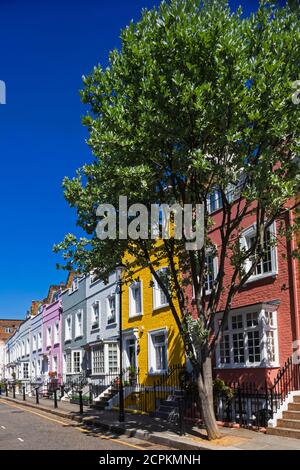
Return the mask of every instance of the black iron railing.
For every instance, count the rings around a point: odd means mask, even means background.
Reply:
[[[283,367],[279,370],[277,375],[272,386],[268,389],[269,396],[269,400],[272,417],[280,407],[288,396],[290,392],[300,390],[300,368],[299,357],[295,361],[291,356],[285,363]]]

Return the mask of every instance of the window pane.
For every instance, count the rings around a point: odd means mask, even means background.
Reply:
[[[260,335],[258,330],[254,331],[252,331],[248,332],[248,344],[249,362],[252,363],[258,362],[259,363],[261,362],[260,345]]]
[[[246,322],[247,328],[252,327],[258,326],[258,313],[256,312],[252,313],[248,313],[246,318]]]
[[[233,337],[233,349],[234,363],[244,363],[244,337],[243,333],[236,333],[238,334],[233,334],[232,339]]]
[[[96,374],[104,374],[104,347],[103,345],[99,345],[93,349],[93,373]]]
[[[274,331],[268,331],[266,332],[267,338],[267,356],[269,361],[271,362],[275,362],[276,357],[275,352],[275,344],[274,335]]]
[[[233,315],[232,318],[232,329],[234,330],[238,329],[242,329],[243,327],[243,320],[242,315]]]
[[[222,338],[220,344],[220,362],[223,364],[229,364],[230,362],[230,347],[229,336],[228,334],[224,334]]]

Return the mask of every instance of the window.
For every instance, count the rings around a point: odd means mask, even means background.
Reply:
[[[53,292],[52,297],[52,302],[57,302],[59,299],[60,294],[60,290]]]
[[[47,328],[46,344],[48,348],[49,346],[50,348],[52,340],[51,336],[52,336],[51,326]]]
[[[153,299],[154,309],[160,308],[168,305],[168,302],[165,294],[161,288],[156,280],[157,279],[153,279]],[[168,288],[169,281],[168,279],[167,268],[163,268],[159,270],[158,269],[157,273],[165,286]]]
[[[30,354],[30,339],[29,336],[26,340],[26,347],[25,354],[28,355]]]
[[[278,362],[277,341],[277,331],[276,312],[266,309],[270,308],[267,304],[265,308],[250,311],[248,306],[243,313],[242,308],[238,313],[230,312],[228,319],[228,325],[225,327],[221,336],[217,350],[217,366],[222,367],[226,366],[231,367],[248,367],[259,366],[263,367],[276,366]]]
[[[104,346],[102,345],[98,345],[100,346],[95,346],[92,351],[92,373],[95,374],[104,374],[105,372],[104,357]]]
[[[164,328],[164,330],[160,330],[149,333],[149,341],[148,350],[149,358],[148,356],[149,369],[149,373],[161,373],[166,372],[168,368],[167,347],[167,332]]]
[[[57,368],[58,360],[57,356],[53,356],[53,360],[52,369],[53,372],[57,372]]]
[[[76,338],[81,337],[83,333],[82,318],[82,313],[81,311],[76,313],[75,322],[75,336]]]
[[[98,329],[99,327],[99,302],[97,301],[92,305],[91,310],[91,328],[94,329]]]
[[[212,292],[211,291],[213,287],[213,282],[215,281],[217,274],[217,257],[212,255],[213,254],[208,254],[206,257],[206,262],[205,283],[205,289],[206,293]]]
[[[65,341],[70,341],[72,338],[72,327],[71,318],[72,317],[68,316],[65,321]]]
[[[67,353],[65,356],[65,365],[66,369],[65,369],[67,374],[71,374],[72,372],[72,362],[71,353]]]
[[[38,332],[38,349],[40,350],[42,347],[42,332],[40,332],[42,331]]]
[[[54,344],[59,344],[60,340],[59,342],[59,322],[57,321],[54,326]]]
[[[142,314],[142,293],[141,282],[135,282],[130,286],[129,291],[129,316],[132,317],[137,316]]]
[[[276,248],[272,245],[272,241],[274,237],[275,224],[267,230],[265,239],[264,244],[264,253],[257,265],[254,273],[250,278],[250,280],[266,276],[273,275],[277,273],[277,269]],[[241,246],[246,250],[250,249],[254,245],[256,241],[256,229],[255,225],[245,231],[241,239]],[[245,268],[247,272],[251,269],[252,263],[251,259],[248,259]]]
[[[110,295],[107,299],[107,311],[108,309],[107,316],[107,323],[110,324],[116,323],[116,304],[115,295]]]
[[[222,208],[222,202],[221,191],[217,189],[216,189],[212,191],[212,193],[208,196],[207,201],[207,210],[209,214],[221,208]]]
[[[71,293],[77,290],[78,290],[80,277],[76,276],[76,278],[75,276],[72,282],[71,289]]]
[[[11,333],[12,332],[12,328],[8,327],[5,328],[5,333]]]
[[[21,354],[23,358],[25,355],[25,343],[26,342],[22,341],[21,346]]]
[[[117,343],[109,343],[108,346],[108,363],[109,373],[118,373],[118,347]]]
[[[81,351],[73,351],[73,372],[74,374],[82,372],[81,371]]]
[[[35,351],[36,351],[37,347],[37,339],[36,335],[33,336],[32,345],[32,350]]]
[[[28,379],[29,377],[29,364],[27,363],[23,363],[23,379]]]
[[[100,279],[98,274],[96,273],[91,273],[90,276],[90,284],[92,284],[96,282]]]

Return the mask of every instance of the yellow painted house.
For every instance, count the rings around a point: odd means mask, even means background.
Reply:
[[[122,303],[124,367],[139,371],[139,383],[149,387],[163,375],[167,374],[169,369],[176,365],[184,365],[185,357],[183,343],[179,333],[177,325],[163,292],[152,277],[149,268],[135,268],[130,280],[125,276],[123,288]],[[127,254],[124,262],[130,264],[133,259]],[[161,262],[157,270],[166,269],[166,263]]]

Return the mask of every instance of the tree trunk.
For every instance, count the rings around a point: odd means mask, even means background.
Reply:
[[[198,388],[200,399],[200,403],[203,420],[206,428],[209,440],[217,439],[221,437],[221,434],[217,425],[214,411],[213,400],[212,368],[211,361],[211,357],[202,357],[202,369],[198,376]]]

